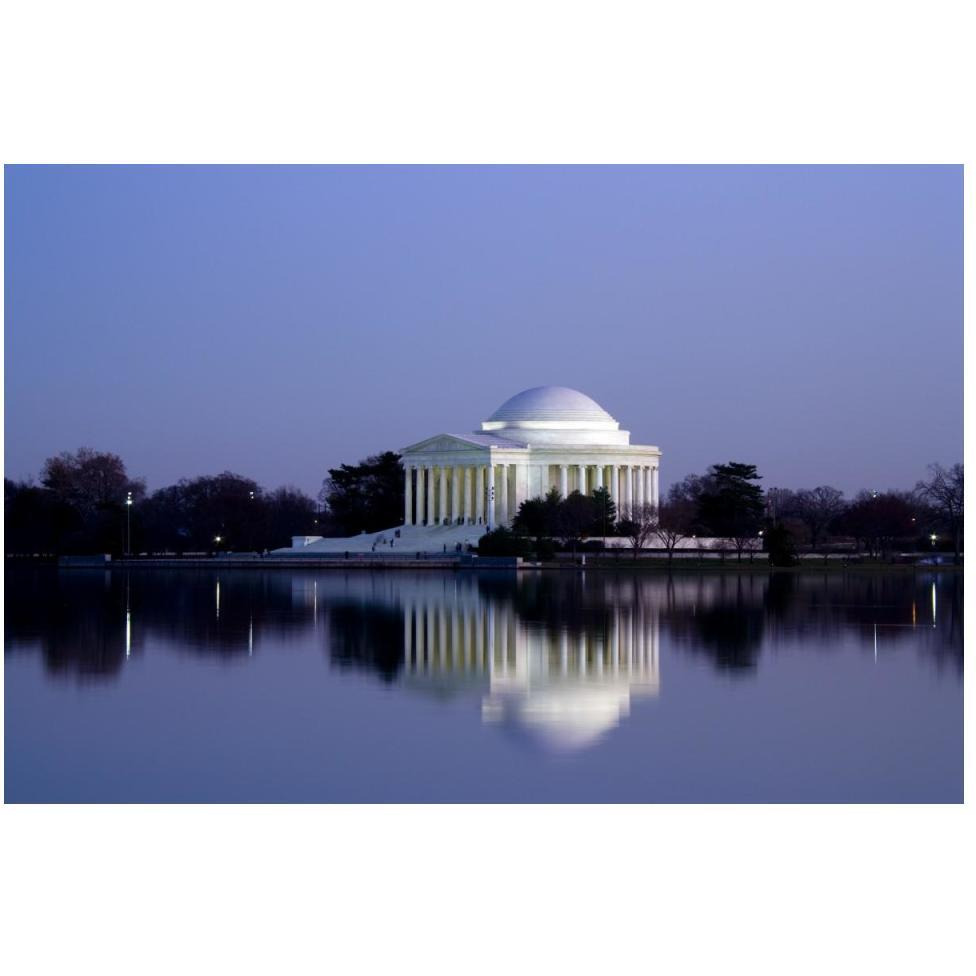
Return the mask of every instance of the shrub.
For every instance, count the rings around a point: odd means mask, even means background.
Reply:
[[[532,555],[532,541],[522,536],[516,535],[507,528],[500,527],[483,535],[478,542],[478,554],[486,556],[519,556],[524,558]]]

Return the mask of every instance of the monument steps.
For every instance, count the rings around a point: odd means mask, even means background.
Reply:
[[[469,545],[476,546],[478,541],[487,530],[487,525],[434,525],[430,526],[398,526],[373,533],[366,533],[350,537],[322,538],[299,548],[286,548],[274,550],[271,554],[275,556],[326,554],[365,553],[404,555],[418,552],[455,554],[457,545],[461,545],[463,553]]]

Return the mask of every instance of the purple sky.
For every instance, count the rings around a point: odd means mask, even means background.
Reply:
[[[730,458],[757,463],[765,485],[910,488],[931,461],[962,461],[962,167],[770,167],[111,167],[7,167],[5,171],[6,476],[35,476],[47,455],[84,446],[116,452],[153,489],[185,477],[231,469],[272,487],[289,482],[315,494],[328,467],[444,431],[469,432],[512,393],[550,383],[578,388],[602,403],[639,442],[662,447],[662,485]]]

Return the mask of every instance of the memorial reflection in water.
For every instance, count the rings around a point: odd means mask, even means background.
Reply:
[[[553,747],[575,748],[589,744],[628,715],[632,696],[653,697],[659,688],[659,623],[655,608],[638,604],[605,604],[602,613],[574,619],[571,614],[562,626],[527,619],[519,614],[515,600],[484,600],[476,585],[458,585],[452,601],[443,600],[443,594],[418,588],[403,604],[403,659],[406,682],[415,686],[481,688],[484,721],[507,724],[534,735]]]

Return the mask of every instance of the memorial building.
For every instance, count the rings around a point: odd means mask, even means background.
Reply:
[[[506,401],[471,434],[437,434],[401,450],[405,470],[404,525],[459,525],[508,526],[524,500],[543,495],[555,487],[563,497],[577,490],[584,494],[605,486],[621,511],[636,503],[658,504],[658,472],[661,453],[657,447],[630,444],[630,433],[593,399],[574,389],[558,386],[544,386],[525,390]]]

